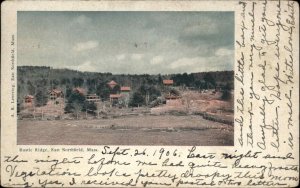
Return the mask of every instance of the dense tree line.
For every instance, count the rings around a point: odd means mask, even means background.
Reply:
[[[120,86],[130,86],[135,95],[131,97],[137,100],[131,101],[130,105],[133,106],[148,104],[160,96],[163,87],[162,82],[163,79],[174,79],[174,86],[188,87],[192,89],[210,89],[218,87],[223,88],[229,91],[229,90],[233,89],[234,76],[233,71],[207,72],[201,73],[160,75],[161,74],[154,75],[144,74],[140,75],[132,74],[131,75],[123,74],[114,75],[110,73],[103,73],[83,72],[66,69],[53,69],[49,67],[27,66],[18,66],[18,100],[21,101],[25,95],[35,95],[36,104],[40,106],[46,104],[48,99],[48,93],[50,89],[58,88],[62,90],[67,98],[68,99],[72,100],[72,92],[73,88],[78,87],[84,88],[87,93],[95,93],[100,96],[102,100],[108,100],[111,93],[118,93],[120,90]],[[118,85],[112,89],[106,84],[112,80],[116,81]],[[67,110],[73,110],[76,108],[69,106]]]

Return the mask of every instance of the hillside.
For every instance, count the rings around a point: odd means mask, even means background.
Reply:
[[[21,101],[25,95],[35,95],[40,92],[44,94],[52,88],[59,88],[68,94],[75,87],[82,87],[89,93],[95,93],[101,96],[102,99],[107,98],[106,92],[107,86],[107,82],[113,80],[117,82],[121,86],[130,86],[133,92],[142,87],[149,87],[162,88],[162,79],[174,79],[174,86],[188,87],[192,89],[203,89],[219,87],[224,88],[233,89],[234,74],[233,71],[208,72],[194,73],[189,74],[185,73],[181,74],[159,75],[150,75],[148,74],[136,75],[104,73],[90,72],[83,72],[66,69],[54,69],[50,67],[40,66],[20,66],[17,68],[18,82],[18,101]]]

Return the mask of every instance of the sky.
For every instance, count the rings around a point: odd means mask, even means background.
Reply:
[[[26,65],[37,66],[48,66],[56,68],[66,68],[80,71],[99,72],[110,72],[114,74],[157,74],[188,73],[214,71],[233,70],[234,58],[234,12],[68,12],[18,12],[18,66]]]

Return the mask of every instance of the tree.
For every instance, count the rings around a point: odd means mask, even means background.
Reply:
[[[119,105],[119,106],[124,107],[128,107],[130,99],[127,95],[121,95],[118,101]]]
[[[44,87],[48,84],[48,80],[44,78],[43,79],[39,79],[35,81],[35,85],[38,87]]]
[[[189,77],[187,73],[183,73],[181,78],[183,83],[186,85],[184,86],[189,86]]]
[[[36,91],[36,87],[32,84],[32,82],[28,80],[27,83],[27,89],[28,93],[26,94],[29,94],[34,95]]]
[[[222,94],[221,99],[227,101],[231,99],[231,94],[229,90],[223,90]]]
[[[82,95],[78,93],[74,92],[69,96],[68,101],[68,103],[65,108],[65,111],[69,113],[72,112],[76,114],[77,120],[79,116],[79,113],[83,110],[85,99],[86,98]]]
[[[182,85],[187,86],[193,86],[194,84],[195,79],[193,74],[190,74],[184,73],[182,74],[176,74],[171,77],[172,80],[174,80],[176,86]]]
[[[83,110],[88,112],[86,113],[94,114],[95,114],[95,113],[97,110],[97,106],[94,102],[90,103],[91,102],[85,102],[84,109]]]
[[[36,106],[43,106],[47,104],[48,98],[46,91],[48,91],[44,88],[38,88],[38,89],[35,96],[35,102]]]
[[[82,108],[83,106],[79,103],[77,101],[72,103],[73,109],[73,111],[76,115],[76,119],[79,119],[79,114],[82,110]]]
[[[88,94],[92,94],[96,93],[96,91],[94,87],[88,87]]]
[[[157,79],[158,85],[162,85],[163,84],[163,80],[161,76],[161,74],[159,74]]]
[[[111,93],[114,94],[118,94],[119,93],[121,88],[119,87],[121,86],[117,85],[115,86],[111,89]]]
[[[57,79],[53,79],[52,81],[51,79],[51,87],[52,85],[55,89],[59,84],[59,81]]]
[[[68,87],[67,89],[66,87],[66,95],[65,95],[68,99],[72,93],[72,89]]]
[[[21,110],[21,106],[19,102],[17,102],[17,114],[19,114]]]
[[[226,101],[231,100],[232,96],[231,95],[230,89],[231,91],[231,87],[229,83],[227,83],[223,88],[221,99],[224,100],[228,100]]]
[[[201,89],[202,88],[202,84],[200,80],[196,80],[198,81],[194,81],[196,82],[194,83],[196,88]]]
[[[161,94],[160,90],[157,89],[153,86],[152,85],[149,89],[150,101],[151,102],[155,100],[160,96],[161,96]]]
[[[88,89],[88,93],[96,93],[96,92],[97,86],[96,88],[97,84],[97,80],[93,78],[93,79],[88,78],[86,81],[86,84]]]
[[[83,85],[84,81],[82,78],[73,78],[72,81],[73,86],[76,87],[81,87]]]
[[[157,89],[155,88],[157,87],[150,85],[152,86],[148,85],[143,85],[137,90],[144,96],[146,104],[147,105],[152,102],[152,101],[157,99],[161,94],[161,92]]]
[[[109,98],[110,93],[110,89],[108,85],[104,82],[100,82],[98,86],[97,85],[96,93],[100,96],[102,100],[108,100]]]
[[[67,78],[62,78],[61,80],[61,84],[65,85],[70,83],[70,80]]]
[[[203,79],[204,79],[204,80],[207,84],[209,88],[209,84],[210,85],[213,87],[217,86],[216,85],[215,79],[214,78],[211,73],[206,73]]]
[[[139,92],[134,92],[131,99],[129,103],[129,106],[134,107],[136,107],[141,106],[145,104],[145,99],[141,93]]]
[[[72,92],[68,99],[68,102],[71,103],[76,101],[77,102],[83,104],[85,100],[85,96],[81,94],[76,92]]]

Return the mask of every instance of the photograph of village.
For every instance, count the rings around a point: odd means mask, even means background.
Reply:
[[[234,12],[18,12],[18,38],[17,97],[18,101],[17,108],[17,144],[22,145],[161,145],[232,146],[234,137],[234,74],[233,70],[234,56]]]

